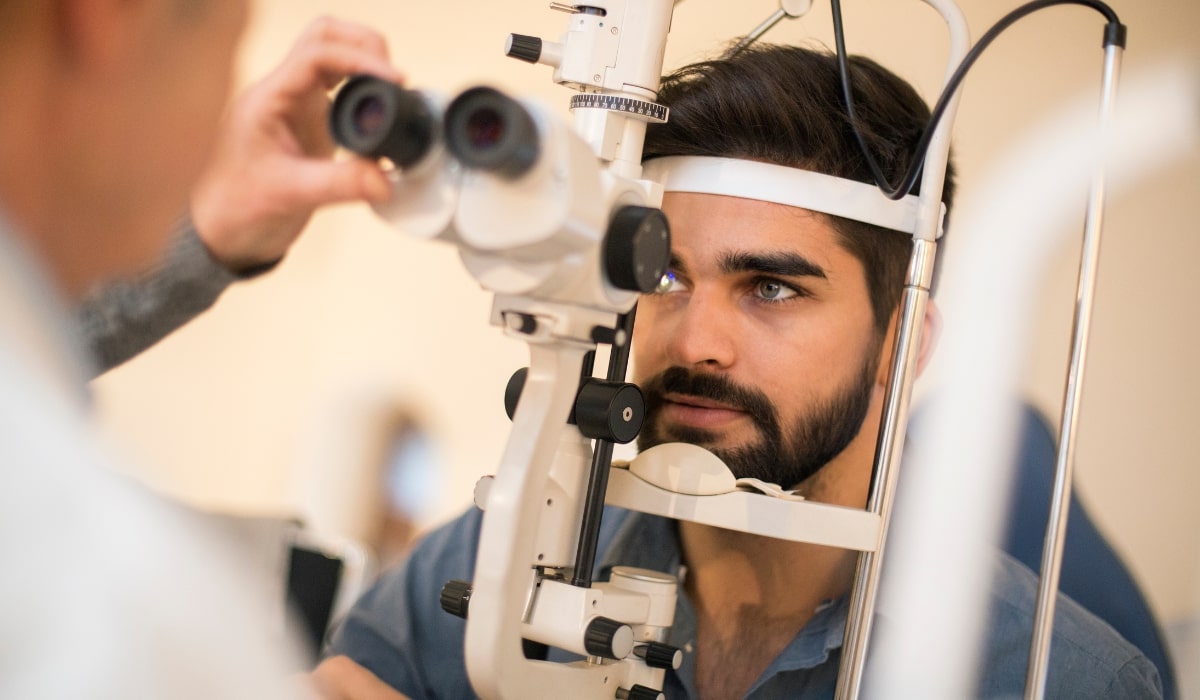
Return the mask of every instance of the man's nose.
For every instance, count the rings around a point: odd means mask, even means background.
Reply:
[[[711,368],[725,368],[732,364],[736,355],[736,310],[720,299],[717,295],[693,292],[687,303],[676,310],[676,317],[670,327],[667,347],[673,361],[682,366],[705,366]]]

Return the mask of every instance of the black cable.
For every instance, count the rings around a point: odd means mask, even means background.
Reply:
[[[852,96],[840,1],[831,0],[837,60],[847,112],[851,127],[876,184],[889,199],[899,200],[910,192],[921,172],[930,141],[949,103],[968,71],[988,46],[1005,30],[1017,21],[1034,12],[1056,5],[1073,4],[1086,6],[1104,15],[1108,23],[1105,29],[1104,46],[1115,44],[1124,48],[1127,30],[1110,7],[1099,0],[1034,0],[1007,14],[988,30],[970,50],[949,80],[931,113],[930,120],[918,142],[914,158],[898,186],[892,187],[871,153],[859,128]]]

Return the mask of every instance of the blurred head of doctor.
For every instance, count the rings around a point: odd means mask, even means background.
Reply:
[[[234,52],[247,17],[247,0],[0,0],[0,197],[0,210],[18,235],[44,263],[62,292],[74,298],[98,281],[140,270],[153,261],[173,220],[185,210],[188,194],[208,155],[222,110],[229,96]]]

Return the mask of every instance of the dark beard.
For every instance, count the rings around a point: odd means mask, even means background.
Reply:
[[[646,402],[646,418],[636,442],[640,451],[665,442],[685,442],[705,447],[724,461],[737,478],[755,478],[791,489],[809,478],[845,449],[858,433],[867,414],[878,364],[877,353],[868,353],[864,364],[848,386],[840,388],[833,396],[813,406],[788,429],[786,443],[777,411],[763,392],[733,382],[721,375],[691,372],[683,367],[672,367],[649,379],[641,386]],[[665,393],[682,394],[716,401],[747,413],[760,432],[760,440],[732,449],[714,448],[718,435],[710,430],[681,426],[663,426],[661,416]]]

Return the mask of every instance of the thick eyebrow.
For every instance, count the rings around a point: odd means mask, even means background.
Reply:
[[[827,280],[827,276],[820,266],[799,254],[786,252],[758,253],[739,252],[726,254],[721,260],[721,269],[725,274],[748,272],[753,272],[786,277],[815,277]]]

